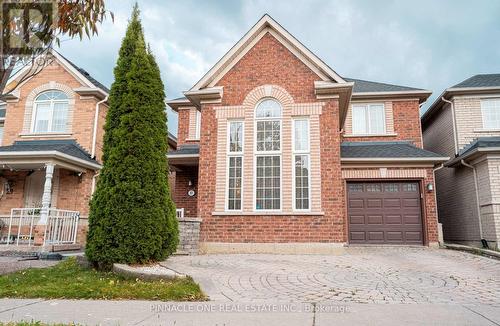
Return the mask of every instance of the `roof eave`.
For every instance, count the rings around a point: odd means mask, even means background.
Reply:
[[[48,151],[6,151],[0,152],[0,158],[48,158],[57,159],[74,164],[78,166],[94,170],[99,170],[103,167],[100,164],[87,161],[59,151],[53,150]]]
[[[395,98],[418,98],[420,103],[424,103],[429,97],[432,93],[432,91],[426,90],[417,90],[413,91],[398,91],[376,92],[352,92],[352,100],[367,99],[374,99]]]
[[[460,164],[461,161],[469,161],[480,156],[480,155],[490,153],[496,152],[500,152],[500,147],[480,147],[472,150],[456,157],[448,162],[447,161],[444,165],[447,167],[454,167]]]
[[[421,116],[422,127],[425,127],[440,107],[441,108],[444,104],[443,98],[449,100],[452,96],[474,94],[485,94],[489,93],[493,91],[500,91],[500,86],[494,86],[492,87],[453,87],[445,89],[435,100],[426,112]]]

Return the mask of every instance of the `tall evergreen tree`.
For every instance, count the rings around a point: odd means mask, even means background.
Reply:
[[[168,169],[166,154],[168,149],[167,136],[167,122],[164,98],[164,87],[160,75],[160,70],[152,54],[146,47],[138,9],[136,4],[123,42],[115,71],[115,81],[112,86],[109,101],[110,105],[106,119],[104,147],[104,165],[91,203],[86,251],[87,258],[101,268],[110,268],[113,263],[143,263],[160,260],[174,252],[178,243],[178,228],[174,205],[171,199],[168,184]]]

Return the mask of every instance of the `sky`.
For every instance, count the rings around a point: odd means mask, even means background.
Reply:
[[[500,73],[500,0],[424,0],[412,1],[390,0],[301,0],[223,0],[219,1],[201,0],[138,0],[147,41],[150,45],[161,69],[168,99],[182,96],[182,92],[192,87],[265,13],[269,14],[301,42],[342,76],[421,88],[433,91],[433,95],[422,107],[422,113],[446,87],[450,87],[473,75],[483,73]],[[63,40],[59,51],[87,71],[95,78],[109,87],[113,81],[113,72],[119,49],[135,0],[106,0],[106,7],[115,14],[114,23],[109,19],[101,25],[99,35],[87,40]],[[177,134],[177,118],[174,112],[169,112],[169,132]]]

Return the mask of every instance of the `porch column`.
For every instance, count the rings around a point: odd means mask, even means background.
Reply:
[[[42,202],[41,215],[40,220],[38,224],[42,225],[46,225],[48,220],[48,214],[51,202],[52,182],[55,164],[51,163],[46,163],[46,172],[45,177],[44,190],[42,198]]]

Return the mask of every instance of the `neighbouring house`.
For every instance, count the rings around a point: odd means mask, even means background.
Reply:
[[[52,61],[37,74],[21,83],[0,107],[0,243],[11,245],[58,245],[63,247],[76,244],[81,245],[85,243],[89,208],[89,201],[94,190],[101,165],[104,126],[107,109],[108,89],[89,75],[86,71],[80,68],[55,51],[52,51]],[[169,134],[169,149],[176,149],[176,138]],[[12,83],[16,83],[22,72],[12,78]],[[175,184],[175,173],[170,176],[171,185]]]
[[[421,89],[342,77],[309,50],[269,16],[265,15],[181,98],[166,102],[179,114],[178,149],[169,153],[169,163],[176,172],[174,199],[184,218],[192,219],[191,237],[199,237],[199,252],[331,252],[346,244],[436,245],[438,241],[437,212],[434,189],[434,168],[450,158],[424,149],[420,124],[419,107],[432,93]]]
[[[443,168],[436,171],[437,195],[439,219],[443,226],[443,234],[446,241],[484,247],[486,241],[489,247],[499,249],[500,233],[500,74],[484,74],[474,76],[452,87],[445,90],[422,117],[424,148],[453,158],[445,163]]]

